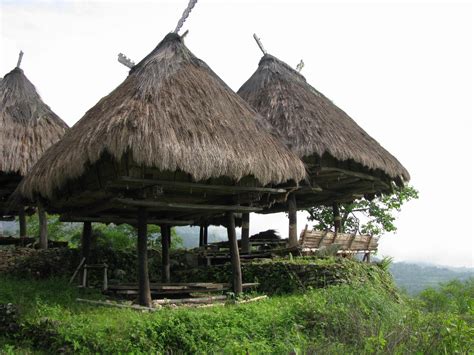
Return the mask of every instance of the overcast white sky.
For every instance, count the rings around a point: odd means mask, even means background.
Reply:
[[[379,254],[394,256],[396,260],[421,261],[456,266],[473,266],[473,148],[472,144],[473,92],[473,8],[471,2],[385,2],[253,1],[222,1],[200,0],[182,30],[190,29],[185,44],[235,90],[255,71],[261,54],[251,36],[256,31],[268,51],[294,67],[302,58],[306,64],[302,72],[312,85],[330,98],[403,163],[412,175],[412,183],[420,192],[420,199],[409,203],[398,217],[399,233],[383,236]],[[116,61],[117,53],[123,52],[137,62],[151,51],[162,38],[174,28],[188,0],[164,1],[0,1],[0,77],[15,67],[20,48],[25,52],[22,67],[47,104],[71,126],[78,121],[88,109],[117,86],[127,76],[127,69]],[[251,233],[274,227],[287,236],[287,221],[283,214],[269,216],[251,215]],[[299,229],[305,228],[306,216],[302,212],[298,217]]]

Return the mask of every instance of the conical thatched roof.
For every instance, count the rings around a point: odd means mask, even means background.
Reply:
[[[298,72],[283,62],[273,56],[266,54],[260,61],[257,71],[239,89],[238,94],[260,113],[277,131],[281,139],[294,152],[302,158],[314,155],[321,157],[328,154],[338,161],[353,161],[368,169],[381,171],[396,180],[407,181],[410,177],[408,171],[401,165],[399,161],[370,136],[351,118],[331,101],[307,83],[304,77]]]
[[[82,119],[68,131],[62,140],[47,152],[20,186],[20,193],[30,198],[37,193],[50,198],[54,190],[60,188],[67,180],[82,176],[88,164],[96,163],[105,152],[118,160],[127,152],[135,163],[148,167],[154,167],[164,171],[181,171],[191,175],[194,180],[198,181],[221,176],[229,177],[236,181],[246,176],[253,176],[263,185],[291,180],[300,181],[306,176],[303,163],[274,137],[261,127],[262,118],[242,99],[237,95],[203,62],[191,53],[177,34],[168,34],[152,52],[133,68],[125,81],[88,111]]]
[[[22,69],[16,67],[0,81],[0,172],[4,174],[17,174],[24,176],[47,149],[62,137],[68,127],[41,99],[34,86],[24,74]]]

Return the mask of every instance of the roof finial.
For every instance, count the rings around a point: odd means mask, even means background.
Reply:
[[[20,50],[19,55],[18,61],[17,64],[17,66],[15,67],[20,68],[21,63],[23,55],[24,54],[22,50]]]
[[[119,53],[118,56],[118,62],[119,62],[124,65],[131,69],[135,64],[130,58],[126,57],[123,53]]]
[[[187,35],[189,32],[189,30],[187,30],[183,33],[184,34],[180,36],[182,40],[183,39],[187,36]]]
[[[264,48],[262,43],[259,37],[254,33],[253,36],[258,45],[260,49],[263,53],[265,56],[267,53],[267,52]]]
[[[184,11],[174,31],[174,33],[178,33],[181,28],[189,15],[191,11],[197,2],[199,0],[190,0],[187,7]]]
[[[296,67],[296,70],[299,72],[301,72],[302,68],[303,70],[304,64],[304,63],[302,59],[301,59],[299,63]]]

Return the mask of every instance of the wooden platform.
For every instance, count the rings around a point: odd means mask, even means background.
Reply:
[[[225,283],[204,283],[151,283],[150,286],[151,294],[154,296],[187,296],[193,293],[204,293],[230,291],[232,285]],[[109,285],[107,291],[105,292],[117,295],[138,295],[138,284],[132,283],[125,283],[127,284]],[[247,289],[258,286],[258,283],[244,283],[242,288]]]
[[[251,252],[247,254],[240,253],[240,258],[242,261],[262,258],[271,258],[280,255],[286,255],[285,250],[287,249],[288,239],[250,239],[250,248]],[[221,242],[213,243],[205,245],[199,249],[199,257],[201,264],[208,265],[222,264],[230,260],[230,250],[228,241],[223,241]],[[241,240],[238,240],[239,250],[241,246]]]

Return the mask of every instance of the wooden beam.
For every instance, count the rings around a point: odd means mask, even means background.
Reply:
[[[141,207],[138,211],[138,216],[137,220],[138,228],[137,252],[138,256],[138,272],[139,294],[139,303],[141,306],[150,307],[151,305],[151,296],[149,279],[148,268],[147,241],[147,210]]]
[[[241,212],[241,213],[248,212],[257,212],[263,209],[259,207],[242,206],[236,205],[208,205],[202,204],[180,203],[173,203],[157,201],[143,200],[138,200],[127,198],[114,198],[112,201],[115,203],[127,206],[134,207],[140,207],[162,209],[177,211],[195,210],[206,211],[219,211]]]
[[[389,185],[382,181],[380,177],[375,176],[368,174],[354,171],[340,168],[332,167],[324,167],[324,166],[319,168],[319,171],[325,173],[336,172],[341,173],[348,176],[357,177],[364,180],[376,181],[380,181],[388,187],[388,186]]]
[[[73,216],[90,216],[102,211],[110,208],[113,207],[110,199],[100,201],[82,208],[80,208],[76,210],[71,211],[66,214]]]
[[[275,194],[287,193],[287,189],[279,188],[256,187],[248,186],[222,185],[214,185],[198,183],[162,180],[146,179],[135,178],[126,176],[121,176],[116,181],[109,183],[107,187],[109,188],[132,187],[129,185],[140,185],[139,188],[148,187],[156,185],[174,188],[187,188],[195,190],[200,190],[235,193],[246,192],[257,192]]]
[[[243,213],[242,216],[242,223],[241,244],[241,249],[243,254],[249,254],[250,252],[249,230],[249,213]]]
[[[171,227],[168,225],[160,225],[161,232],[161,236],[162,256],[162,283],[170,283],[170,251],[171,231]]]
[[[242,277],[238,244],[236,236],[235,225],[235,220],[234,215],[231,211],[226,213],[227,221],[227,231],[229,242],[230,248],[232,269],[233,281],[233,291],[237,297],[242,292]]]
[[[120,224],[124,223],[132,225],[136,223],[136,219],[117,216],[109,216],[87,217],[72,216],[66,215],[61,215],[60,220],[62,222],[83,222],[108,223]],[[164,224],[168,224],[176,226],[179,225],[190,225],[194,223],[194,220],[185,220],[163,219],[156,219],[150,218],[148,220],[148,224],[155,224],[159,225]]]
[[[323,191],[323,188],[319,187],[321,186],[314,185],[316,186],[301,186],[298,190],[297,188],[296,192],[302,192],[306,193],[308,192],[315,193]]]
[[[293,193],[289,195],[288,200],[288,206],[289,228],[289,247],[293,247],[297,245],[298,244],[297,231],[297,208],[295,194]]]

